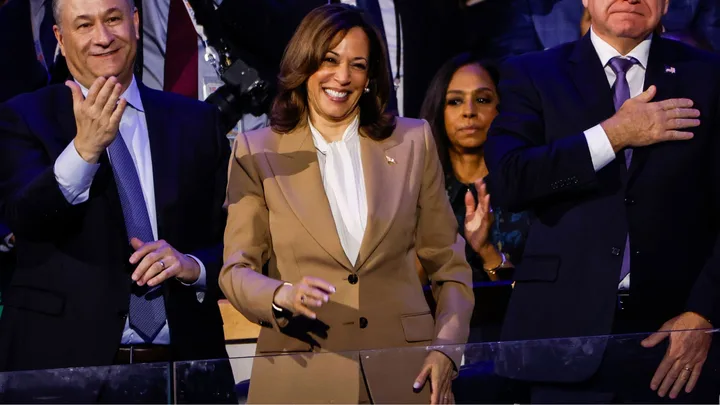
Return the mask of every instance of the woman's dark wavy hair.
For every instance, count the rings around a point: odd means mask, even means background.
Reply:
[[[361,10],[352,6],[341,4],[332,4],[319,7],[310,12],[302,21],[287,46],[281,63],[278,81],[278,93],[273,102],[270,121],[273,130],[279,133],[286,133],[306,124],[308,115],[307,79],[319,69],[328,51],[333,48],[350,29],[357,27],[362,28],[368,38],[370,51],[368,64],[369,92],[362,94],[358,105],[360,109],[360,126],[371,139],[381,140],[390,136],[395,126],[395,116],[385,112],[390,95],[390,77],[385,44],[379,32]]]
[[[420,117],[428,121],[434,136],[439,156],[445,175],[452,175],[453,171],[449,156],[450,141],[446,132],[444,116],[447,90],[454,74],[462,67],[470,65],[478,65],[487,71],[497,88],[499,80],[499,71],[495,62],[490,60],[484,60],[471,53],[463,53],[452,58],[442,65],[432,80],[427,92],[420,111]]]

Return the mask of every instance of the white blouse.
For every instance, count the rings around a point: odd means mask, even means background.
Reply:
[[[367,202],[360,147],[359,120],[359,115],[352,122],[345,131],[341,140],[328,143],[316,128],[309,122],[314,144],[317,150],[319,164],[324,187],[336,226],[337,233],[344,251],[353,266],[357,260],[358,255],[367,224]]]

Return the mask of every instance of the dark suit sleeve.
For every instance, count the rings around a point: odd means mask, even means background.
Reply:
[[[716,327],[720,326],[720,234],[718,234],[712,254],[707,261],[692,289],[686,307],[687,311],[695,312],[707,319]],[[713,203],[716,227],[720,227],[720,159],[715,158],[713,164],[714,175],[713,180]],[[717,91],[719,95],[714,116],[714,124],[709,134],[714,137],[713,141],[714,151],[711,156],[720,156],[720,87]]]
[[[55,233],[63,230],[70,231],[70,225],[74,212],[83,207],[73,207],[64,197],[54,175],[54,162],[50,160],[44,146],[36,136],[31,134],[24,117],[17,113],[9,104],[2,104],[0,108],[0,148],[3,152],[0,161],[0,197],[3,201],[0,217],[4,218],[7,224],[16,234],[39,240],[51,238]]]
[[[219,273],[223,263],[223,238],[227,215],[224,205],[226,192],[228,167],[230,152],[230,146],[227,137],[221,130],[219,117],[213,111],[212,118],[212,126],[215,130],[215,135],[217,152],[217,159],[214,163],[215,167],[213,205],[213,221],[211,238],[212,246],[189,253],[201,260],[206,270],[206,297],[204,302],[216,302],[221,296],[218,281]]]
[[[2,243],[2,239],[3,239],[12,232],[10,230],[5,223],[1,222],[0,223],[0,243]]]
[[[514,59],[503,65],[499,90],[500,101],[499,112],[491,127],[485,147],[485,156],[494,189],[490,190],[496,204],[517,212],[530,208],[550,197],[561,197],[595,186],[597,182],[592,160],[584,134],[580,133],[561,138],[557,138],[545,133],[542,100],[532,79],[520,60]]]

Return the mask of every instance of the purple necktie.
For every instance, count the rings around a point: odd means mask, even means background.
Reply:
[[[614,57],[610,60],[609,65],[616,75],[616,80],[613,86],[613,100],[616,111],[619,110],[625,101],[630,98],[630,90],[626,75],[629,69],[639,62],[634,58],[630,57],[627,59],[620,57]],[[630,273],[630,242],[628,233],[624,250],[620,276],[620,282]],[[626,168],[629,169],[632,157],[632,149],[626,147],[625,152]]]
[[[127,232],[128,238],[137,237],[145,243],[155,241],[138,174],[129,151],[120,133],[107,149],[109,155],[114,176],[117,186]],[[166,314],[162,287],[158,286],[151,288],[146,285],[141,287],[134,283],[132,283],[129,307],[129,321],[130,325],[146,343],[152,343],[166,322]]]

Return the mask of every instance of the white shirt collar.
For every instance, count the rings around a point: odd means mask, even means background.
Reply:
[[[634,57],[644,69],[647,69],[647,65],[649,57],[650,48],[653,35],[652,33],[626,55],[622,55],[614,48],[595,33],[593,27],[591,27],[590,38],[604,68],[613,57],[621,56],[626,57]]]
[[[316,128],[313,125],[308,117],[308,122],[313,138],[315,146],[321,153],[326,154],[329,147],[329,144]],[[344,133],[341,140],[335,142],[346,142],[352,139],[358,135],[359,127],[359,115],[357,115],[350,124],[349,124]]]
[[[143,112],[144,110],[140,95],[139,89],[136,80],[133,74],[132,80],[130,84],[121,95],[121,98],[125,98],[129,105],[133,107],[136,110]],[[75,80],[75,81],[80,87],[82,91],[83,96],[87,97],[89,90],[81,84]]]

